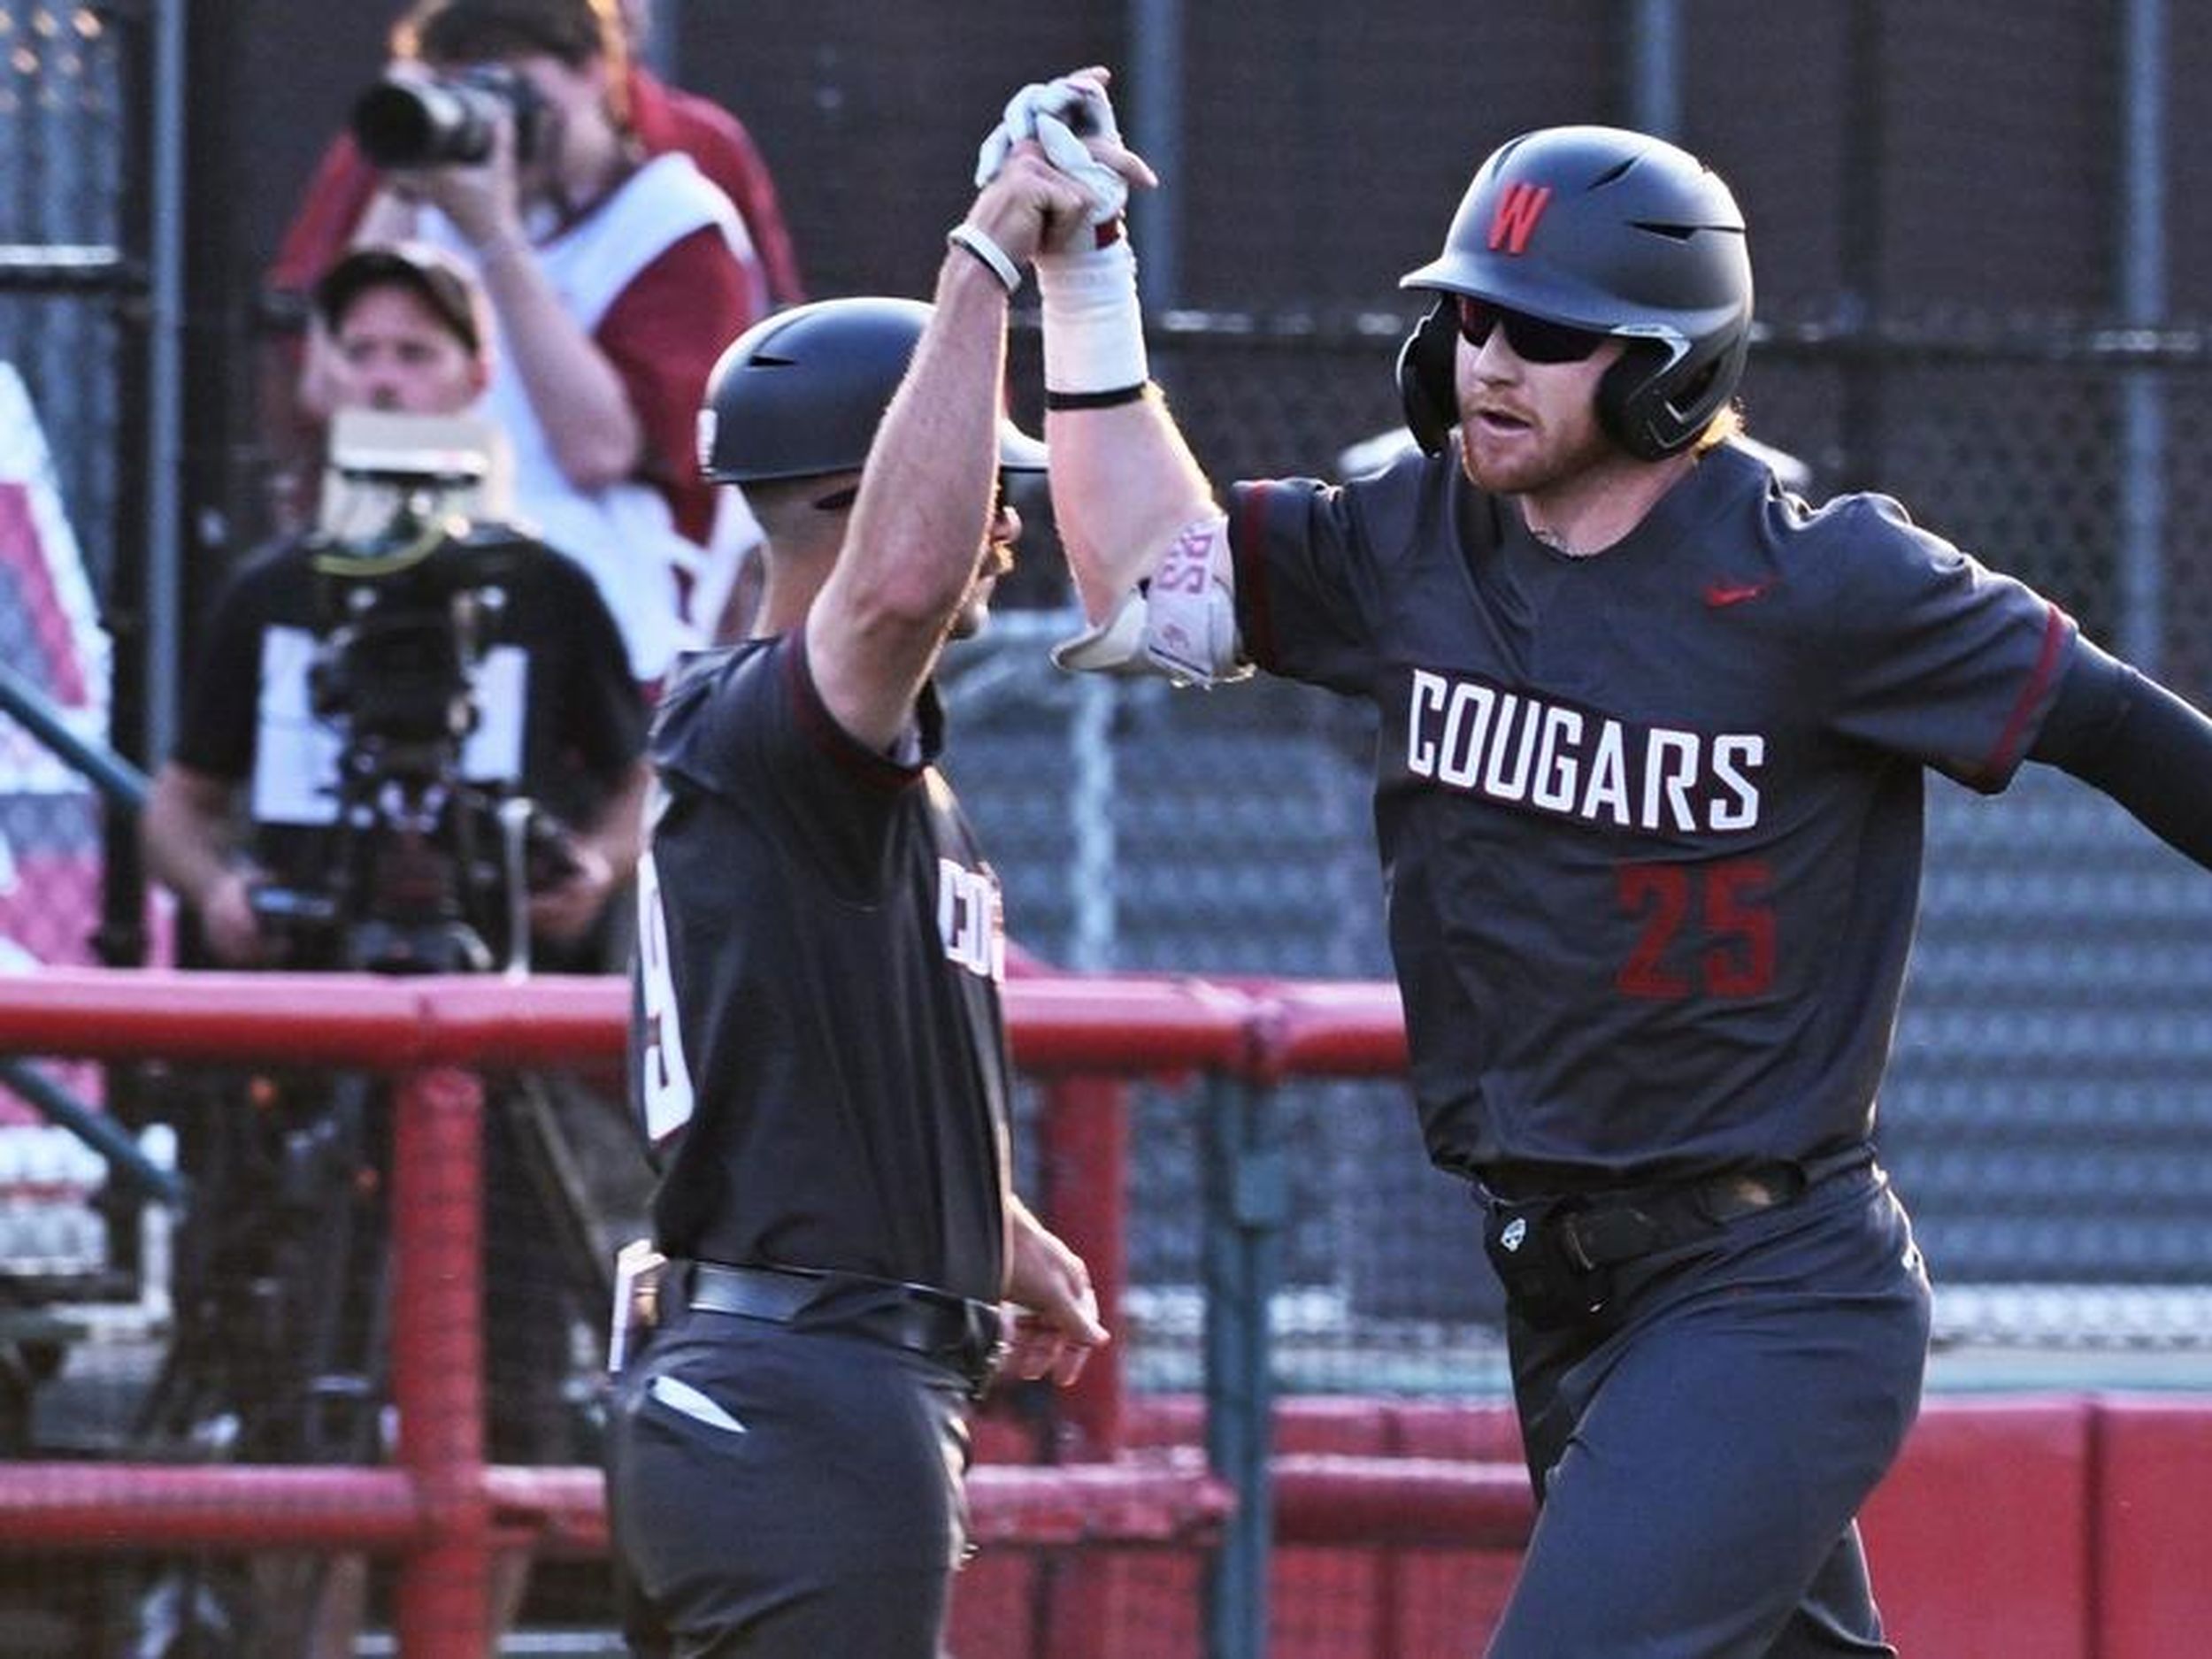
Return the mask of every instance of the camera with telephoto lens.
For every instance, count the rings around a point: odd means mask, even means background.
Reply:
[[[562,881],[576,867],[565,832],[519,788],[470,779],[465,746],[480,723],[479,676],[508,582],[522,562],[544,556],[541,545],[503,525],[480,525],[440,510],[448,495],[475,481],[470,475],[380,471],[372,465],[347,469],[353,481],[391,489],[396,506],[381,532],[365,538],[318,537],[311,549],[317,586],[317,639],[307,672],[309,709],[339,738],[332,853],[314,887],[262,887],[253,895],[257,917],[287,942],[292,966],[407,973],[519,972],[528,967],[527,895]]]
[[[495,126],[503,112],[511,112],[517,162],[529,162],[536,154],[543,117],[543,100],[534,83],[513,68],[488,64],[446,75],[392,74],[370,88],[357,100],[350,119],[351,133],[365,156],[379,167],[404,169],[449,165],[478,165],[490,158]]]

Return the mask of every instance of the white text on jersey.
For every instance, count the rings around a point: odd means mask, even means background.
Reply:
[[[948,960],[994,983],[1003,980],[1005,947],[1002,897],[995,878],[987,871],[970,870],[949,858],[939,858],[938,925]]]
[[[1589,822],[1665,833],[1747,830],[1758,825],[1762,801],[1755,776],[1766,760],[1766,739],[1760,733],[1707,733],[1664,727],[1632,728],[1617,720],[1474,681],[1417,669],[1412,672],[1407,715],[1407,768],[1411,774],[1454,789]]]

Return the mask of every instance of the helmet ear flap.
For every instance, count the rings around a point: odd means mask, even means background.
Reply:
[[[1661,378],[1666,357],[1665,348],[1652,342],[1632,342],[1601,378],[1596,395],[1596,409],[1601,427],[1618,447],[1641,461],[1662,459],[1671,451],[1654,427],[1654,415],[1663,412],[1662,388],[1655,383]]]
[[[1397,359],[1396,373],[1406,425],[1422,450],[1430,456],[1442,452],[1450,432],[1458,423],[1455,366],[1458,331],[1455,297],[1443,293],[1403,342]]]
[[[1641,460],[1656,460],[1678,453],[1695,442],[1733,394],[1747,355],[1748,330],[1740,330],[1722,351],[1693,366],[1668,365],[1664,349],[1652,342],[1633,342],[1601,379],[1597,394],[1597,411],[1601,426],[1621,449]]]

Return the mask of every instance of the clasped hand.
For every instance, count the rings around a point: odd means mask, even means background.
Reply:
[[[1023,143],[1034,143],[1052,167],[1079,185],[1087,198],[1086,216],[1092,224],[1108,224],[1123,215],[1131,183],[1151,187],[1158,181],[1149,166],[1124,143],[1108,91],[1111,73],[1102,65],[1091,65],[1049,81],[1025,85],[1008,103],[1000,120],[979,148],[975,180],[980,188],[1000,176]]]

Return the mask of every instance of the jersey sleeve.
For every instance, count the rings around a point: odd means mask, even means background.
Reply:
[[[172,748],[172,757],[181,765],[211,777],[242,784],[254,771],[263,644],[271,615],[262,597],[267,580],[263,564],[257,560],[235,572],[222,587],[207,616]]]
[[[796,856],[811,858],[856,899],[875,893],[884,876],[883,842],[901,795],[923,778],[924,765],[902,764],[859,742],[844,731],[823,703],[807,662],[803,629],[770,641],[708,654],[680,675],[665,696],[651,747],[655,764],[677,781],[717,794],[755,819],[776,822],[779,840]]]
[[[1841,507],[1837,540],[1820,555],[1833,569],[1826,596],[1832,620],[1828,724],[1840,735],[1920,761],[1970,787],[1992,794],[2008,786],[2049,712],[2078,633],[2067,613],[2014,578],[1990,570],[1945,540],[1913,525],[1895,503],[1870,495]]]
[[[1245,656],[1257,667],[1271,673],[1349,692],[1367,686],[1372,664],[1376,587],[1373,564],[1343,488],[1303,479],[1240,483],[1232,488],[1229,515],[1239,631]]]
[[[321,277],[344,252],[381,181],[381,174],[363,155],[349,133],[341,133],[327,145],[282,237],[264,282],[271,293],[296,296],[303,303]]]

